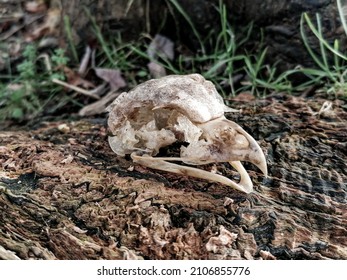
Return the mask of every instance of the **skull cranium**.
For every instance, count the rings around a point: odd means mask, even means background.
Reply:
[[[173,75],[147,81],[139,85],[127,93],[122,93],[108,108],[109,113],[108,126],[113,136],[109,136],[109,143],[113,151],[118,155],[123,156],[130,153],[133,161],[151,168],[200,178],[221,183],[247,193],[252,191],[253,185],[249,176],[240,161],[247,161],[256,165],[266,177],[267,169],[265,157],[261,149],[255,140],[237,124],[225,118],[224,113],[234,110],[226,106],[212,83],[206,80],[199,73],[189,75]],[[191,165],[199,165],[216,162],[229,162],[240,174],[241,182],[237,183],[224,176],[216,174],[193,167],[179,165],[169,161],[181,161]],[[158,154],[160,148],[173,144],[175,142],[186,142],[188,146],[181,145],[180,157],[152,157]]]

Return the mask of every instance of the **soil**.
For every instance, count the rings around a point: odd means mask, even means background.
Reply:
[[[11,128],[0,130],[0,259],[347,259],[347,102],[340,99],[297,97],[279,94],[256,100],[245,94],[233,100],[232,107],[242,109],[242,114],[229,114],[228,118],[238,123],[258,141],[268,159],[269,175],[266,179],[253,165],[245,164],[254,183],[255,191],[247,195],[222,185],[149,169],[132,163],[131,159],[119,157],[112,152],[108,144],[105,117],[91,119],[48,121],[39,121],[32,127]],[[213,168],[237,180],[237,174],[226,164],[202,167]]]

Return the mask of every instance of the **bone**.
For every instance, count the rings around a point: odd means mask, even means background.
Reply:
[[[216,174],[203,170],[191,167],[178,165],[173,163],[168,162],[165,160],[172,160],[181,161],[184,159],[178,158],[170,158],[152,157],[147,155],[141,156],[137,155],[135,152],[130,155],[134,162],[153,169],[160,170],[173,173],[202,179],[223,184],[231,187],[242,192],[249,193],[253,191],[253,185],[248,174],[240,162],[231,162],[232,166],[238,171],[240,172],[241,180],[239,184],[235,182],[224,176]]]
[[[246,161],[253,163],[267,176],[267,165],[264,153],[255,139],[236,123],[225,118],[224,112],[236,112],[225,105],[223,99],[218,93],[214,85],[198,74],[189,75],[172,75],[150,80],[139,85],[128,92],[122,93],[108,108],[109,113],[108,126],[110,132],[109,143],[113,151],[120,156],[130,154],[134,162],[155,169],[221,183],[243,192],[250,193],[253,189],[252,181],[241,162]],[[240,183],[234,182],[227,177],[202,170],[197,167],[189,167],[176,164],[171,161],[180,161],[186,164],[195,166],[213,163],[229,162],[240,174]],[[174,143],[184,143],[180,148],[180,157],[155,157],[161,148],[169,146]]]
[[[244,167],[240,161],[231,161],[233,162],[228,162],[239,172],[241,179],[240,177],[240,182],[237,184],[241,186],[246,193],[248,193],[252,192],[253,188],[253,184],[251,180],[249,175]]]

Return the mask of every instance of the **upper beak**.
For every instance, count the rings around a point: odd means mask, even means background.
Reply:
[[[201,125],[199,126],[204,130],[205,135],[216,148],[211,151],[211,161],[219,162],[242,161],[247,161],[257,166],[266,177],[268,173],[266,159],[264,154],[261,148],[254,138],[251,136],[235,122],[222,118],[217,119]]]
[[[255,165],[261,170],[265,177],[267,177],[268,172],[267,168],[267,164],[265,156],[261,148],[254,138],[251,136],[245,131],[240,127],[239,132],[240,133],[248,140],[249,144],[249,150],[247,154],[246,152],[246,157],[248,157],[248,160],[244,159],[250,162]]]

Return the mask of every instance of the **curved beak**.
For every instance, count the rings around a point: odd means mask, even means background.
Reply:
[[[254,138],[251,136],[245,131],[240,127],[238,130],[245,137],[246,137],[249,143],[249,149],[248,154],[246,154],[249,159],[245,161],[247,161],[251,162],[253,164],[258,167],[265,177],[267,177],[268,173],[267,164],[265,156],[261,148]]]
[[[257,141],[235,122],[228,120],[223,117],[211,121],[198,126],[204,131],[204,135],[211,147],[211,154],[209,156],[210,162],[228,162],[247,161],[257,166],[266,177],[267,175],[267,164],[265,156]]]

